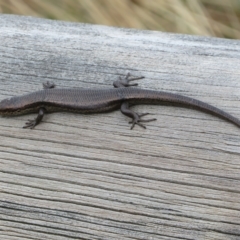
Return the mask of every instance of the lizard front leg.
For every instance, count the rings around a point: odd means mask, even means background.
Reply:
[[[25,124],[26,125],[22,127],[24,128],[28,128],[32,129],[42,121],[43,117],[46,112],[46,109],[44,107],[40,107],[42,108],[39,108],[39,110],[38,114],[36,118],[31,120],[30,118]],[[43,83],[43,88],[46,89],[50,89],[55,88],[56,85],[53,83],[48,81],[45,83]]]
[[[38,116],[34,119],[33,120],[29,119],[28,122],[25,123],[25,127],[24,125],[23,128],[28,128],[32,129],[41,122],[43,117],[46,112],[46,109],[42,107],[42,108],[39,109]]]

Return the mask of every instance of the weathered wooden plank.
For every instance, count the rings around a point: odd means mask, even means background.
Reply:
[[[135,106],[136,111],[154,113],[158,121],[149,123],[146,130],[136,127],[133,131],[129,130],[128,119],[118,111],[106,114],[82,115],[71,113],[57,113],[47,115],[42,123],[33,130],[22,129],[24,122],[35,115],[0,119],[0,229],[2,238],[7,239],[232,239],[240,239],[240,131],[236,126],[208,114],[189,109],[169,106],[145,106]],[[0,22],[0,99],[41,89],[42,81],[54,81],[58,87],[110,88],[114,80],[130,71],[134,75],[144,75],[146,79],[139,81],[139,85],[144,88],[175,92],[199,99],[214,105],[240,118],[240,41],[124,29],[84,24],[77,24],[26,17],[0,15]]]

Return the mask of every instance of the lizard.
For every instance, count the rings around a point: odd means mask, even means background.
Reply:
[[[132,77],[129,72],[125,78],[118,77],[120,78],[113,82],[114,89],[92,89],[70,88],[55,88],[55,84],[48,82],[43,84],[44,89],[24,95],[2,100],[0,103],[0,115],[5,116],[10,116],[38,112],[38,114],[36,118],[27,121],[23,127],[32,129],[40,123],[46,113],[62,111],[69,111],[81,113],[98,113],[112,111],[118,109],[120,109],[122,113],[133,120],[129,122],[131,125],[132,130],[136,124],[143,128],[147,128],[144,123],[157,120],[155,118],[147,119],[142,119],[142,117],[148,115],[149,113],[138,114],[129,108],[133,105],[142,104],[151,104],[172,103],[179,104],[184,106],[193,107],[217,116],[226,120],[240,127],[240,120],[226,112],[218,108],[206,103],[190,97],[168,92],[151,90],[132,87],[139,85],[136,83],[129,83],[132,81],[144,78],[143,76],[139,77]]]

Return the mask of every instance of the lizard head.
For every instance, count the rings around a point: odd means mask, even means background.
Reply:
[[[19,114],[19,106],[18,106],[16,97],[11,97],[13,98],[4,99],[1,101],[0,102],[0,115],[15,115]]]

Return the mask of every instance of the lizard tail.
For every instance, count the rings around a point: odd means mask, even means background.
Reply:
[[[228,121],[234,124],[239,127],[240,127],[240,119],[239,119],[224,111],[207,103],[201,101],[196,99],[177,94],[159,91],[145,90],[139,89],[135,89],[133,96],[134,94],[134,96],[132,100],[133,104],[139,103],[156,104],[170,103],[177,104],[187,107],[192,107],[219,117]],[[131,100],[130,98],[130,102],[131,104]]]

